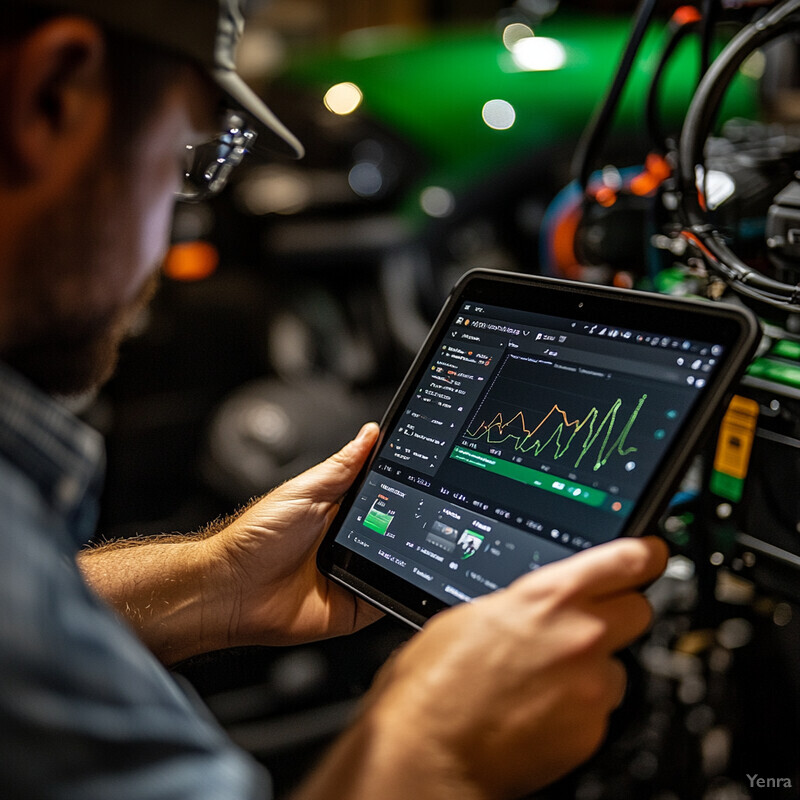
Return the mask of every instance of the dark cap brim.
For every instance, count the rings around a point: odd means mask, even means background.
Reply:
[[[236,107],[240,107],[257,123],[263,127],[256,144],[256,150],[266,150],[298,159],[304,156],[305,150],[302,144],[297,138],[278,118],[256,93],[252,90],[236,72],[222,68],[210,69],[211,76],[216,83],[234,102]]]
[[[239,7],[239,0],[171,0],[125,0],[36,0],[42,4],[66,12],[85,14],[119,32],[145,41],[191,60],[206,70],[212,79],[230,99],[233,110],[240,106],[255,122],[254,128],[258,134],[255,149],[300,159],[304,154],[304,148],[298,140],[235,71],[235,50],[242,33],[244,24]],[[23,6],[26,0],[16,0]]]

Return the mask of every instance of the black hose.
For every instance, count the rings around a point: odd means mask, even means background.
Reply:
[[[704,0],[702,7],[702,18],[703,22],[701,32],[700,63],[699,77],[702,79],[702,77],[708,69],[712,60],[711,51],[717,14],[719,7],[718,0]]]
[[[587,188],[593,164],[604,138],[607,134],[623,90],[631,71],[632,66],[657,4],[657,0],[641,0],[636,12],[634,25],[614,78],[606,96],[594,113],[578,144],[573,162],[573,171],[583,191]]]
[[[659,106],[659,91],[663,74],[674,52],[688,34],[693,33],[698,30],[699,22],[695,21],[683,24],[675,29],[662,52],[660,59],[652,78],[645,106],[645,118],[647,130],[653,146],[662,151],[666,150],[664,143],[665,138],[662,134],[658,110]]]
[[[708,221],[697,192],[696,177],[698,167],[704,168],[704,146],[728,86],[743,62],[752,52],[795,27],[800,27],[800,0],[785,0],[736,34],[710,66],[700,83],[687,112],[680,139],[678,158],[678,169],[681,192],[681,206],[684,227],[702,243],[717,263],[717,268],[735,290],[771,305],[798,310],[798,287],[771,279],[748,266],[731,251],[720,234]],[[726,270],[718,269],[723,264]]]

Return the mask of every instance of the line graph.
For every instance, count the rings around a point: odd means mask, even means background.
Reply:
[[[578,454],[572,465],[576,470],[595,447],[591,468],[597,472],[615,455],[623,457],[637,451],[638,447],[627,444],[627,439],[647,399],[646,392],[639,397],[620,429],[617,417],[623,418],[623,399],[618,397],[603,415],[595,405],[584,416],[571,419],[569,414],[556,403],[534,425],[526,422],[525,411],[519,410],[504,417],[503,411],[497,411],[492,418],[485,416],[481,422],[466,431],[465,438],[475,442],[483,441],[490,446],[511,445],[515,451],[523,454],[530,453],[536,456],[548,456],[554,460],[570,460],[567,453]]]

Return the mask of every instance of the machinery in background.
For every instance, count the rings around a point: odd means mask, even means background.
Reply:
[[[629,165],[592,170],[626,76],[626,60],[636,52],[638,31],[649,23],[655,3],[643,3],[625,56],[605,103],[601,106],[576,155],[576,179],[550,206],[542,237],[542,268],[550,273],[647,287],[657,291],[698,295],[751,305],[763,320],[765,335],[758,358],[752,363],[721,428],[719,438],[705,460],[705,473],[692,490],[713,513],[702,523],[713,539],[706,541],[742,574],[756,575],[758,584],[797,600],[800,596],[800,527],[797,502],[800,430],[796,401],[800,398],[800,249],[796,241],[800,235],[800,127],[791,116],[791,102],[796,90],[792,66],[800,24],[800,5],[788,1],[769,8],[737,3],[738,32],[714,59],[708,56],[681,128],[673,130],[659,122],[658,97],[661,70],[671,56],[674,44],[691,35],[711,40],[708,29],[726,19],[725,5],[708,4],[705,17],[681,7],[671,18],[672,35],[648,94],[646,114],[651,141],[643,166]],[[735,74],[756,62],[765,77],[762,120],[720,119],[720,104]]]
[[[794,106],[800,2],[778,3],[703,3],[702,10],[682,7],[670,19],[671,36],[645,101],[650,144],[638,163],[597,168],[619,93],[656,4],[642,1],[616,78],[583,137],[574,162],[575,181],[560,192],[548,210],[542,235],[542,268],[550,273],[751,305],[763,322],[764,336],[759,352],[661,525],[678,554],[653,594],[660,613],[655,628],[637,652],[641,709],[597,761],[570,779],[568,792],[591,798],[750,798],[768,784],[778,797],[795,797],[800,780],[794,750],[800,721],[800,647],[797,616],[800,580],[800,251],[796,246],[800,230],[800,132]],[[672,129],[658,118],[659,75],[678,42],[695,36],[703,47],[697,86],[681,127]],[[719,106],[734,75],[757,66],[763,77],[762,115],[755,119],[726,119]],[[709,47],[714,27],[736,19],[737,32],[721,52]],[[767,774],[774,782],[756,783]]]

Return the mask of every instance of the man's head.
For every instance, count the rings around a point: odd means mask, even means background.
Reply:
[[[169,19],[170,2],[160,0],[159,35],[148,40],[139,28],[131,35],[124,27],[152,27],[154,22],[137,18],[136,12],[147,13],[148,2],[118,4],[102,0],[40,0],[35,4],[19,1],[4,4],[0,38],[0,356],[50,393],[79,393],[106,379],[115,363],[117,347],[137,308],[151,291],[155,270],[167,246],[174,194],[181,188],[188,144],[198,144],[216,133],[218,108],[236,101],[237,78],[228,67],[219,66],[219,39],[204,37],[214,48],[206,62],[187,50],[182,20]],[[169,24],[180,27],[174,48],[164,41]],[[102,9],[126,7],[122,18],[107,19]],[[207,8],[209,0],[189,0],[195,9]],[[188,0],[172,0],[176,6],[185,7]],[[252,111],[263,112],[258,100]]]

